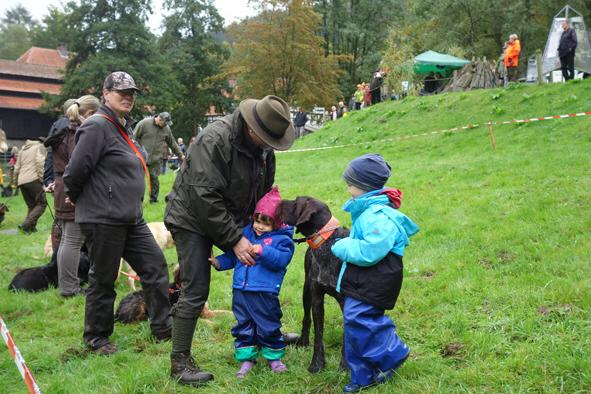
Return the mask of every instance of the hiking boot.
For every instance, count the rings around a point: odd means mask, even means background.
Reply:
[[[172,327],[167,330],[163,332],[157,334],[153,334],[153,337],[157,343],[166,342],[171,340],[172,338]]]
[[[270,360],[269,363],[269,365],[271,369],[274,373],[281,373],[287,371],[287,367],[283,363],[281,360]]]
[[[253,361],[245,361],[241,363],[241,365],[240,370],[236,373],[236,377],[240,379],[244,378],[246,375],[252,368],[255,364],[255,362]]]
[[[117,352],[118,349],[117,349],[116,345],[110,342],[107,342],[107,343],[95,349],[91,349],[92,353],[103,356],[109,356]]]
[[[191,355],[187,353],[181,353],[179,354],[171,354],[171,377],[182,384],[194,386],[199,386],[205,384],[214,378],[211,373],[202,370],[195,364]]]

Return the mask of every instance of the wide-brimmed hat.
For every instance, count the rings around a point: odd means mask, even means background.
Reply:
[[[256,134],[260,139],[273,148],[277,150],[288,150],[292,145],[295,139],[294,130],[291,120],[289,107],[284,100],[276,96],[269,95],[260,100],[254,99],[246,99],[239,104],[239,110],[247,124]]]

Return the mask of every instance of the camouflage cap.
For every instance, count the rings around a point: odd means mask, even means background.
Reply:
[[[170,113],[166,112],[162,112],[157,116],[160,118],[164,120],[168,126],[172,126],[173,124]]]
[[[140,91],[135,84],[134,80],[128,73],[121,71],[116,71],[107,76],[105,80],[103,85],[103,89],[114,90],[127,90],[132,89],[140,93]]]

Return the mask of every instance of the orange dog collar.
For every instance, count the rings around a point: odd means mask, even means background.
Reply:
[[[320,229],[320,230],[309,237],[306,241],[310,248],[314,250],[318,249],[326,240],[330,238],[336,229],[340,227],[340,223],[333,215],[327,224]]]

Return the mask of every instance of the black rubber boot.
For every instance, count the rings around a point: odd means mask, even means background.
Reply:
[[[171,354],[171,377],[182,384],[194,386],[201,386],[214,379],[212,374],[205,371],[201,371],[199,367],[195,364],[191,355],[187,353],[180,353],[178,354]]]

